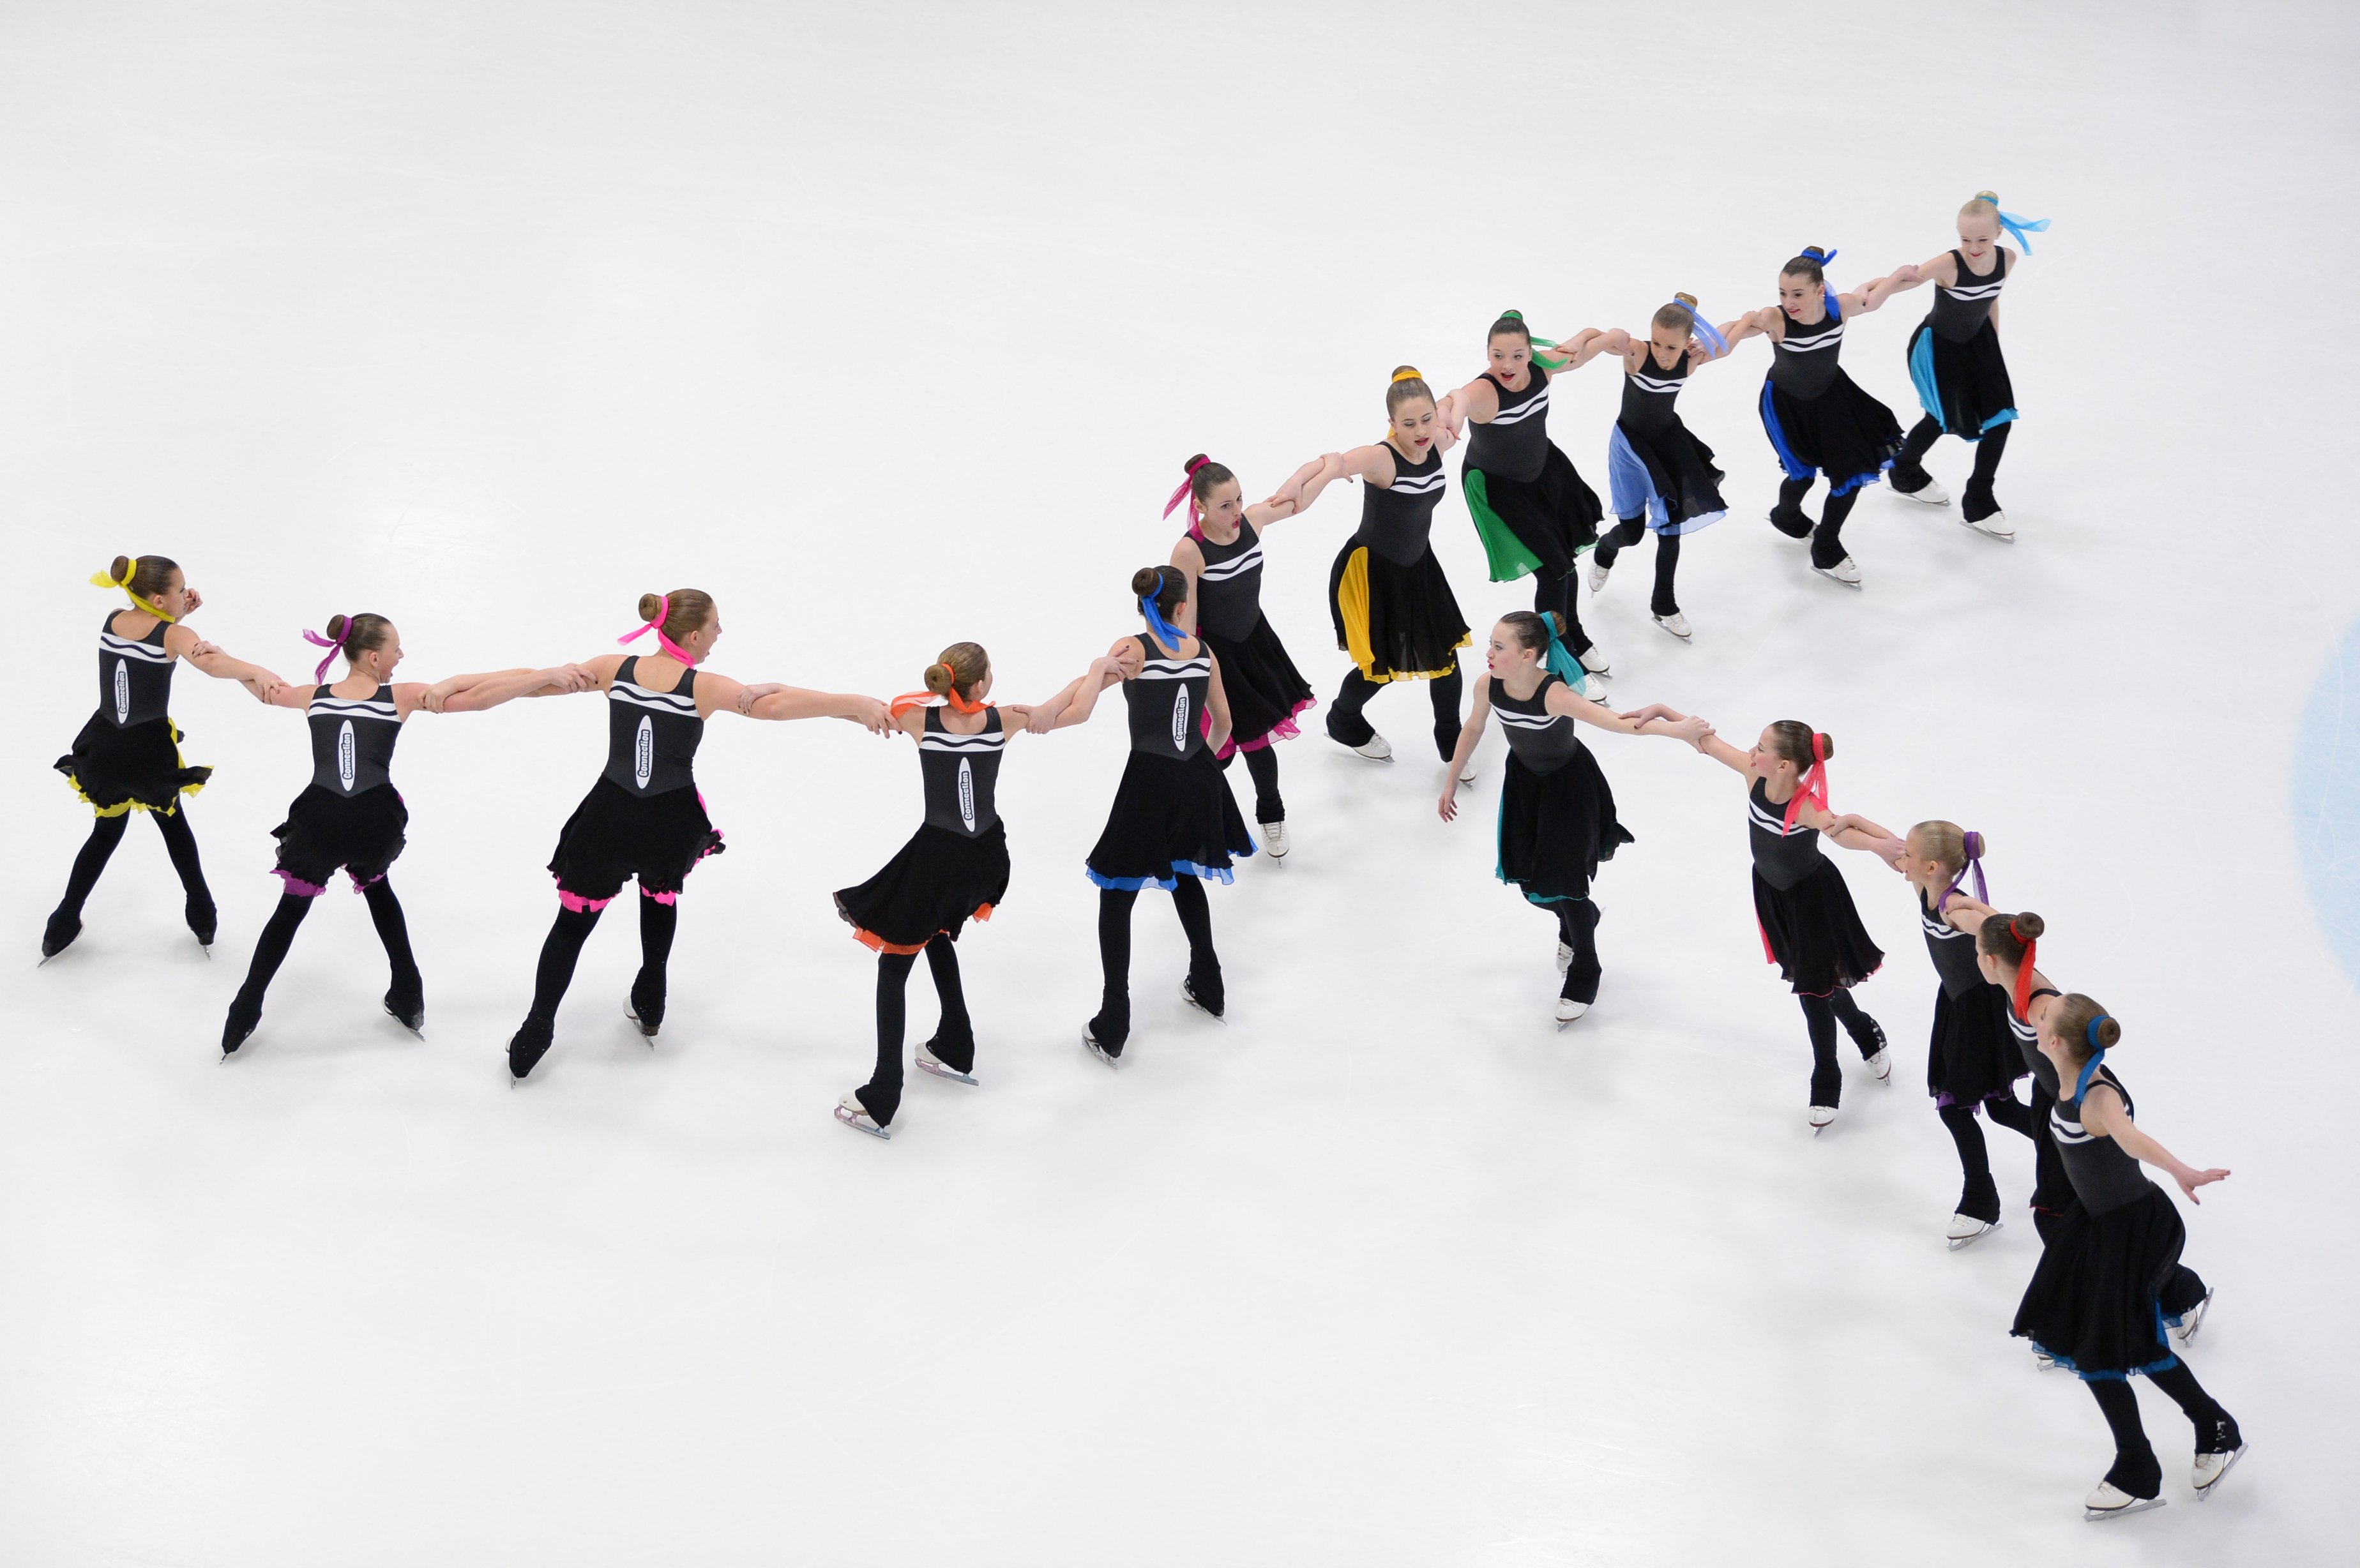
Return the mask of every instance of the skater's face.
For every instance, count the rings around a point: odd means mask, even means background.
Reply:
[[[1772,730],[1765,728],[1748,753],[1749,767],[1756,776],[1774,782],[1786,774],[1795,772],[1794,764],[1780,755],[1775,746],[1775,736]]]
[[[1222,531],[1236,529],[1242,518],[1241,485],[1234,480],[1218,485],[1201,505],[1206,521],[1216,524]]]
[[[149,596],[147,602],[157,606],[176,620],[187,615],[193,607],[194,597],[188,587],[184,573],[176,570],[171,575],[169,587],[161,593]]]
[[[705,623],[686,637],[678,640],[683,649],[692,655],[695,661],[701,663],[708,657],[722,630],[716,606],[707,617]]]
[[[2038,1030],[2038,1047],[2057,1070],[2061,1080],[2070,1082],[2077,1077],[2090,1052],[2078,1041],[2070,1041],[2057,1035],[2051,1026],[2058,1014],[2057,1009],[2053,1008],[2044,1018]]]
[[[1436,438],[1437,420],[1436,406],[1431,399],[1420,397],[1408,400],[1394,411],[1390,427],[1397,445],[1417,462],[1423,462],[1425,453]]]
[[[1522,335],[1514,333],[1499,333],[1491,337],[1487,349],[1491,373],[1502,381],[1515,384],[1525,375],[1531,363],[1532,352],[1529,341]]]
[[[1976,955],[1979,970],[1987,983],[2005,987],[2013,984],[2013,976],[1997,957],[1979,951]]]
[[[397,627],[388,625],[384,642],[377,648],[364,651],[354,665],[355,672],[368,674],[381,682],[387,681],[405,656]]]
[[[1951,870],[1929,855],[1922,836],[1913,832],[1907,838],[1903,870],[1909,880],[1922,887],[1931,887],[1939,881],[1946,884]]]
[[[1781,309],[1789,319],[1808,324],[1814,323],[1824,315],[1823,294],[1824,285],[1805,275],[1780,274],[1778,295]]]
[[[1486,648],[1487,670],[1493,676],[1503,676],[1521,670],[1528,669],[1536,663],[1540,656],[1538,651],[1524,647],[1513,630],[1501,622],[1491,629]]]
[[[1650,345],[1655,365],[1660,368],[1669,370],[1688,346],[1688,333],[1681,328],[1656,325],[1651,328]]]
[[[1958,227],[1961,252],[1971,263],[1981,264],[1991,256],[1996,245],[2000,231],[1996,219],[1989,214],[1961,215]]]

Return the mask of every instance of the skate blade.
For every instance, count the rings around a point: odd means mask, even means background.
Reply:
[[[640,1033],[644,1038],[652,1040],[657,1037],[661,1028],[661,1023],[651,1026],[642,1021],[632,1007],[627,1007],[626,1015],[627,1018]]]
[[[881,1140],[890,1141],[890,1127],[878,1126],[857,1116],[839,1104],[835,1109],[835,1119],[854,1130],[867,1134]]]
[[[389,1007],[386,1007],[386,1016],[390,1018],[416,1038],[424,1040],[422,1017],[418,1025],[410,1024]]]
[[[1862,583],[1854,582],[1849,583],[1822,569],[1813,568],[1815,573],[1852,591],[1859,591],[1863,586]]]
[[[2209,1499],[2212,1493],[2247,1451],[2248,1444],[2242,1443],[2229,1454],[2227,1461],[2208,1485],[2197,1490],[2195,1495],[2200,1502]]]
[[[2085,1508],[2085,1521],[2098,1522],[2114,1519],[2165,1506],[2167,1500],[2159,1497],[2137,1500],[2119,1508],[2101,1510]]]
[[[1184,979],[1181,990],[1183,999],[1188,1007],[1217,1023],[1226,1023],[1225,1016],[1213,1012],[1196,998],[1189,990]]]
[[[1951,505],[1950,498],[1947,495],[1939,499],[1931,498],[1922,491],[1913,493],[1896,490],[1890,492],[1899,498],[1915,504],[1934,507],[1946,507]]]
[[[1110,1069],[1119,1069],[1120,1058],[1109,1053],[1093,1038],[1086,1031],[1081,1035],[1082,1041],[1088,1052]]]
[[[921,1060],[916,1063],[920,1070],[938,1078],[971,1086],[977,1085],[979,1082],[974,1075],[955,1070],[945,1064]]]

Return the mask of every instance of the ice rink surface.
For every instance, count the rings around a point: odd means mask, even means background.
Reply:
[[[0,8],[0,582],[22,647],[6,766],[0,1176],[0,1563],[187,1567],[456,1563],[2314,1564],[2354,1558],[2353,992],[2312,899],[2350,887],[2352,721],[2328,672],[2360,603],[2348,504],[2356,17],[2334,5],[1805,8],[1508,5],[67,5]],[[223,913],[217,957],[199,956],[155,833],[136,823],[72,951],[36,972],[38,931],[89,819],[49,767],[88,713],[94,571],[120,550],[172,554],[208,599],[195,629],[292,676],[311,665],[297,630],[340,610],[393,615],[418,678],[603,652],[643,591],[703,585],[724,604],[723,672],[890,695],[954,638],[988,644],[1008,701],[1043,696],[1134,625],[1123,583],[1172,543],[1155,512],[1189,452],[1210,451],[1260,495],[1316,453],[1375,439],[1394,365],[1463,382],[1504,306],[1551,335],[1643,321],[1676,289],[1721,319],[1771,302],[1777,265],[1807,243],[1839,247],[1841,286],[1945,249],[1957,204],[1982,186],[2055,223],[2005,297],[2021,422],[2000,480],[2016,546],[1875,491],[1847,529],[1866,588],[1836,588],[1760,521],[1778,475],[1752,407],[1765,352],[1701,376],[1683,411],[1729,468],[1730,520],[1688,541],[1683,647],[1645,619],[1646,546],[1586,609],[1624,702],[1674,702],[1739,735],[1797,715],[1840,737],[1834,804],[1896,824],[1945,815],[1989,835],[1995,899],[2049,917],[2043,967],[2117,1013],[2143,1124],[2184,1157],[2236,1171],[2191,1211],[2188,1258],[2221,1291],[2191,1362],[2254,1443],[2215,1502],[2187,1492],[2187,1423],[2143,1392],[2170,1507],[2103,1528],[2079,1517],[2110,1450],[2092,1401],[2005,1334],[2036,1254],[2026,1145],[1991,1134],[2009,1223],[1960,1255],[1941,1245],[1959,1176],[1922,1083],[1934,981],[1897,877],[1841,856],[1888,965],[1860,995],[1897,1047],[1891,1088],[1852,1072],[1837,1127],[1808,1136],[1803,1027],[1754,937],[1737,782],[1661,741],[1595,741],[1637,840],[1601,877],[1606,989],[1590,1018],[1557,1032],[1549,922],[1491,880],[1497,735],[1459,824],[1439,822],[1420,698],[1377,701],[1401,759],[1372,767],[1311,732],[1283,748],[1295,854],[1213,893],[1232,1022],[1186,1013],[1168,900],[1141,901],[1132,1059],[1110,1074],[1076,1042],[1098,987],[1087,850],[1122,764],[1120,718],[1016,748],[1001,782],[1017,879],[998,918],[963,942],[983,1086],[914,1082],[890,1147],[828,1120],[870,1056],[873,965],[827,899],[884,862],[918,817],[911,751],[839,724],[713,725],[699,776],[731,848],[693,878],[656,1050],[620,1017],[637,952],[627,919],[595,935],[543,1068],[510,1093],[502,1058],[553,902],[542,866],[605,743],[592,698],[416,722],[398,758],[411,846],[396,869],[429,987],[422,1044],[377,1013],[383,956],[341,886],[311,917],[242,1057],[216,1064],[221,1016],[277,891],[268,833],[309,775],[301,724],[183,670],[174,711],[215,780],[191,807]],[[1338,678],[1323,589],[1360,498],[1345,488],[1270,536],[1267,607],[1325,702]],[[1559,388],[1552,433],[1601,488],[1617,377],[1602,362]],[[1912,420],[1903,351],[1924,293],[1852,325],[1846,366]],[[1528,596],[1492,583],[1455,492],[1435,537],[1478,627]]]

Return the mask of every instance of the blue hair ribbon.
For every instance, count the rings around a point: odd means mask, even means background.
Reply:
[[[1816,247],[1806,247],[1801,253],[1803,257],[1811,261],[1824,269],[1840,253],[1834,250],[1821,251]],[[1841,305],[1835,291],[1826,287],[1823,279],[1823,304],[1830,317],[1839,321],[1842,320]]]
[[[1997,209],[1995,201],[1994,206],[1998,221],[2003,227],[2028,255],[2032,248],[2027,236],[2030,233],[2045,233],[2050,228],[2050,219],[2028,219]]]
[[[1671,301],[1688,313],[1691,320],[1693,332],[1708,348],[1715,357],[1728,352],[1728,344],[1724,336],[1703,317],[1699,307],[1685,300]]]
[[[1156,594],[1141,595],[1140,602],[1141,611],[1153,633],[1167,647],[1176,648],[1187,639],[1188,635],[1164,618],[1156,606]]]
[[[2077,1082],[2072,1101],[2077,1104],[2083,1099],[2093,1077],[2103,1060],[2105,1053],[2103,1049],[2098,1049],[2087,1061]]]

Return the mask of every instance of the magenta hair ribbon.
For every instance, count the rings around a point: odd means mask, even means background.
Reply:
[[[1988,892],[1982,863],[1983,846],[1981,833],[1970,831],[1963,834],[1965,865],[1937,902],[1938,910],[1945,905],[1949,897],[1960,891],[1972,873],[1975,887],[1975,896],[1978,901],[1988,904]]]
[[[1802,776],[1796,790],[1787,804],[1784,821],[1784,832],[1792,833],[1802,807],[1807,800],[1823,811],[1829,810],[1829,794],[1823,736],[1815,732],[1812,737],[1813,764]]]
[[[664,652],[684,665],[693,666],[699,661],[670,639],[661,628],[669,616],[669,596],[660,596],[659,610],[656,618],[617,638],[618,645],[627,644],[652,631]]]
[[[348,619],[344,637],[330,638],[306,629],[301,634],[307,642],[328,650],[317,666],[314,676],[315,683],[322,681],[333,659],[344,648],[345,638],[350,636],[351,624]]]
[[[1201,514],[1191,495],[1195,474],[1207,463],[1207,458],[1200,456],[1187,465],[1184,480],[1172,495],[1161,515],[1168,517],[1179,506],[1184,499],[1189,499],[1192,524]]]

